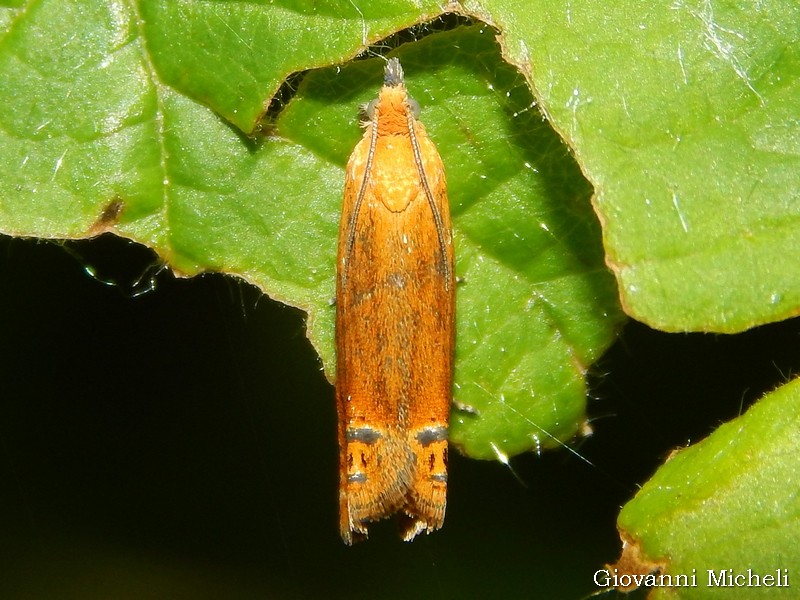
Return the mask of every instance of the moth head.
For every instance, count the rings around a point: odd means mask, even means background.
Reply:
[[[376,116],[376,108],[379,102],[380,98],[376,98],[361,106],[361,110],[363,117],[363,122],[368,124],[374,121]],[[415,120],[419,118],[421,112],[421,108],[418,102],[411,97],[407,97],[407,106]]]

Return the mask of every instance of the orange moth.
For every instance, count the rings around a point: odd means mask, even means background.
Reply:
[[[336,322],[338,435],[340,448],[340,534],[347,545],[367,537],[367,523],[398,513],[402,538],[408,542],[423,531],[428,533],[442,526],[446,507],[448,424],[452,388],[455,296],[454,255],[443,161],[418,118],[419,105],[407,95],[402,67],[395,57],[386,64],[384,82],[378,97],[366,107],[365,135],[355,148],[347,164],[337,262]]]

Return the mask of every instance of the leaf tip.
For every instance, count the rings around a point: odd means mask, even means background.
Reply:
[[[648,577],[655,577],[658,572],[663,572],[667,566],[665,561],[659,562],[653,561],[646,557],[638,540],[631,537],[625,532],[620,529],[620,536],[622,543],[622,550],[619,558],[616,563],[604,566],[609,580],[609,587],[614,587],[618,592],[629,593],[637,589],[642,585],[647,585]]]

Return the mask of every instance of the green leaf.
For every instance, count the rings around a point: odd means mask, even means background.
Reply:
[[[213,108],[220,115],[244,131],[250,131],[285,78],[294,72],[345,61],[365,46],[375,42],[398,30],[440,14],[439,3],[431,1],[385,0],[379,3],[326,0],[283,0],[275,2],[198,2],[191,0],[140,2],[142,34],[146,40],[148,54],[162,81],[177,91]]]
[[[436,35],[404,48],[401,55],[411,92],[424,108],[422,118],[444,157],[456,233],[457,272],[464,280],[458,290],[456,400],[479,410],[479,418],[456,411],[451,439],[470,455],[488,458],[521,452],[532,447],[548,447],[572,435],[584,420],[583,371],[609,342],[615,320],[613,283],[602,265],[598,227],[588,208],[589,188],[553,134],[532,108],[533,100],[513,69],[499,63],[491,29],[479,26]],[[309,75],[276,126],[280,134],[302,143],[321,156],[344,159],[360,136],[351,107],[372,98],[380,84],[382,61],[374,60]],[[320,136],[307,124],[332,123],[332,137]]]
[[[0,115],[0,155],[11,168],[0,180],[0,229],[16,235],[65,238],[92,236],[108,229],[153,247],[177,270],[188,275],[208,269],[240,275],[275,298],[308,311],[308,334],[328,367],[333,364],[333,311],[335,247],[344,164],[359,136],[358,105],[376,96],[384,63],[376,59],[310,73],[266,137],[250,139],[196,100],[204,100],[232,122],[249,129],[279,80],[288,72],[282,48],[298,49],[295,34],[283,34],[280,52],[255,44],[245,53],[242,42],[280,22],[293,31],[283,9],[251,5],[236,35],[218,22],[245,8],[240,3],[144,3],[139,14],[116,3],[96,1],[77,3],[39,2],[12,20],[0,47],[0,68],[5,80],[0,101],[13,109]],[[453,419],[452,440],[472,457],[494,458],[559,444],[584,426],[584,372],[610,342],[620,318],[613,281],[603,264],[599,228],[589,206],[590,189],[563,145],[541,119],[523,79],[501,59],[492,28],[477,26],[431,36],[396,51],[407,69],[409,89],[423,107],[423,121],[440,148],[447,168],[457,247],[457,274],[465,280],[459,289],[456,400],[477,410],[478,416],[458,411]],[[305,14],[315,33],[302,44],[307,67],[345,52],[327,47],[320,34],[330,29],[330,15]],[[192,40],[153,31],[180,21]],[[407,10],[387,10],[398,27],[408,23]],[[349,43],[356,49],[361,39],[360,25]],[[254,59],[271,67],[256,73]]]
[[[744,590],[709,586],[709,569],[718,581],[722,570],[730,569],[733,576],[744,574],[746,582],[749,572],[776,577],[800,562],[800,504],[794,483],[800,466],[800,380],[796,380],[763,398],[744,415],[722,426],[705,440],[672,456],[621,512],[618,523],[623,536],[637,543],[645,561],[664,564],[664,572],[671,575],[696,573],[698,587],[656,588],[652,598],[731,598],[733,594],[747,592],[746,597],[795,598],[797,593],[786,587],[748,587]]]
[[[593,202],[604,225],[604,240],[609,262],[618,278],[626,313],[663,330],[741,331],[757,324],[783,319],[800,312],[800,261],[786,260],[800,245],[800,135],[797,104],[800,91],[800,5],[792,0],[737,3],[693,0],[664,2],[525,3],[533,19],[521,19],[522,3],[497,3],[493,18],[504,25],[505,45],[512,60],[530,65],[533,82],[549,118],[574,149],[577,159],[597,192]]]

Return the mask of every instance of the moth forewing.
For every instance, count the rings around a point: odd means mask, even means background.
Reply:
[[[385,83],[371,109],[371,118],[347,165],[338,252],[336,318],[337,376],[336,388],[339,423],[340,465],[340,532],[346,544],[368,535],[367,524],[400,512],[401,535],[408,541],[422,531],[430,532],[442,526],[446,506],[448,421],[452,386],[454,331],[454,256],[444,169],[439,154],[416,115],[418,108],[408,97],[399,61],[390,58],[385,71]]]

